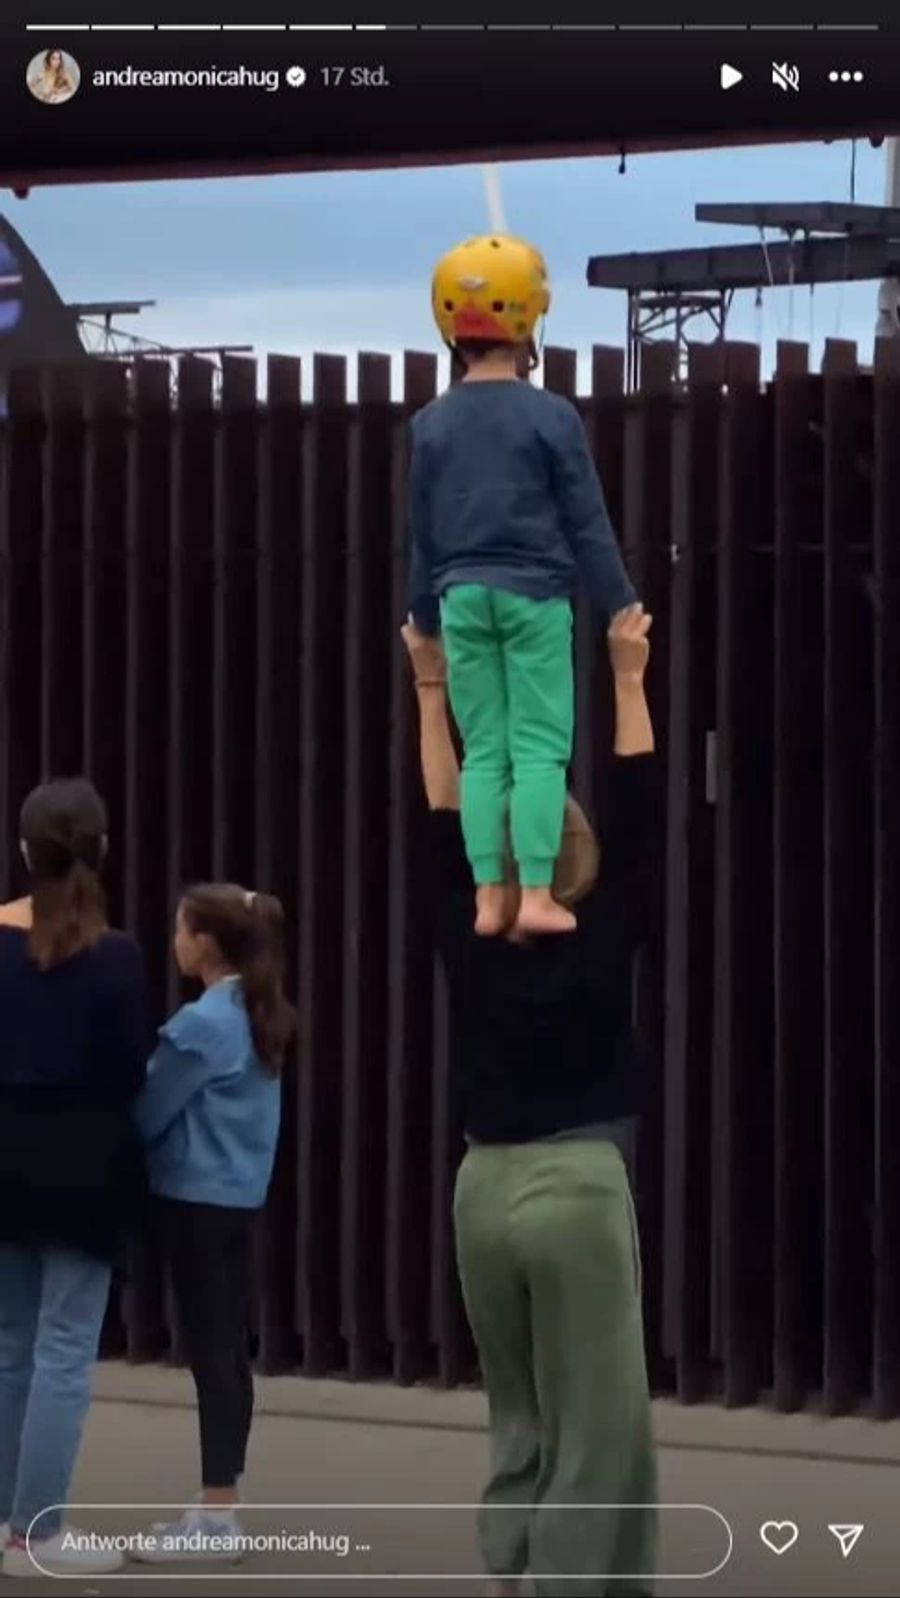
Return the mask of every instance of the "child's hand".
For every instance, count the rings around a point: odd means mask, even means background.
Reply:
[[[621,611],[613,618],[608,631],[608,644],[613,674],[621,681],[643,682],[649,657],[649,641],[648,636],[652,623],[652,617],[645,612],[641,604],[635,604]]]
[[[446,678],[446,660],[443,646],[439,637],[428,636],[420,631],[410,620],[401,630],[401,635],[408,653],[416,682],[444,682]]]

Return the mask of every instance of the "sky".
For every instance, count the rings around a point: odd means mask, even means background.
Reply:
[[[429,277],[437,256],[461,238],[488,228],[483,172],[475,165],[388,172],[337,173],[38,189],[23,203],[9,201],[9,215],[67,300],[150,299],[158,303],[129,325],[145,336],[173,344],[251,344],[258,354],[439,349],[430,314]],[[758,234],[695,223],[694,204],[715,201],[849,200],[853,147],[840,143],[630,157],[624,177],[612,158],[507,164],[500,175],[509,229],[532,239],[548,257],[554,291],[547,342],[578,349],[583,377],[592,343],[624,344],[626,321],[625,295],[587,288],[584,273],[589,255],[757,240]],[[871,352],[877,285],[769,291],[760,310],[752,293],[737,296],[729,325],[730,336],[762,342],[768,365],[778,337],[798,337],[820,350],[825,336],[857,339],[864,359]],[[861,142],[856,149],[856,199],[884,203],[885,153]]]

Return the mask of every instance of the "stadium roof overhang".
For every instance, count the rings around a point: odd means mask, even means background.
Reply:
[[[358,156],[348,159],[309,156],[301,153],[276,159],[263,158],[198,162],[187,158],[183,161],[135,166],[111,164],[36,171],[26,165],[0,172],[0,186],[21,193],[38,186],[85,183],[155,181],[243,176],[259,176],[331,170],[372,170],[503,161],[525,161],[598,157],[630,157],[648,153],[683,152],[707,148],[777,145],[801,142],[832,142],[855,138],[880,142],[900,131],[900,119],[889,123],[825,128],[816,126],[761,134],[758,130],[722,129],[707,137],[650,136],[622,145],[611,140],[585,141],[575,144],[555,144],[544,141],[498,148],[423,148],[407,152]]]

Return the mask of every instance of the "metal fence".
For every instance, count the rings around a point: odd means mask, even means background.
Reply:
[[[15,376],[0,457],[0,890],[16,888],[16,813],[26,789],[43,775],[86,770],[108,797],[115,823],[110,880],[113,908],[146,946],[160,1014],[180,997],[166,951],[171,913],[184,879],[223,876],[279,892],[288,907],[301,1023],[296,1065],[287,1073],[285,1131],[259,1252],[258,1333],[262,1368],[455,1383],[475,1379],[475,1363],[456,1287],[449,1200],[458,1152],[448,1076],[446,1001],[432,958],[412,694],[397,636],[405,612],[404,485],[407,415],[435,392],[434,358],[406,355],[404,403],[392,403],[389,359],[362,355],[352,404],[343,358],[315,358],[312,404],[301,404],[299,362],[272,357],[262,404],[253,362],[227,358],[216,400],[209,366],[185,360],[173,404],[168,364],[105,364]],[[789,1409],[820,1393],[829,1414],[869,1402],[880,1417],[900,1414],[900,651],[900,344],[880,347],[874,374],[859,374],[853,346],[833,342],[821,375],[809,375],[804,347],[782,345],[774,384],[760,386],[758,350],[735,344],[694,349],[687,391],[672,388],[673,348],[647,349],[640,394],[624,397],[621,352],[595,350],[592,398],[582,400],[615,519],[655,624],[650,690],[668,788],[655,931],[638,980],[637,1011],[656,1064],[656,1102],[642,1134],[636,1174],[646,1260],[647,1331],[654,1385],[689,1402],[710,1395]],[[585,616],[579,618],[576,792],[599,802],[612,725],[604,653]],[[109,1325],[108,1347],[139,1361],[164,1355],[170,1314],[150,1249],[139,1258]],[[547,384],[574,394],[575,355],[548,351]]]

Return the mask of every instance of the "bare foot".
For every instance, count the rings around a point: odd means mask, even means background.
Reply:
[[[518,1598],[521,1591],[520,1583],[516,1579],[506,1578],[496,1578],[489,1581],[485,1589],[485,1598]]]
[[[476,910],[475,933],[480,936],[497,936],[504,928],[505,894],[503,884],[485,884],[478,887],[476,891]]]
[[[520,907],[516,923],[516,932],[523,935],[557,934],[574,932],[578,924],[574,915],[553,899],[549,889],[522,889]]]

